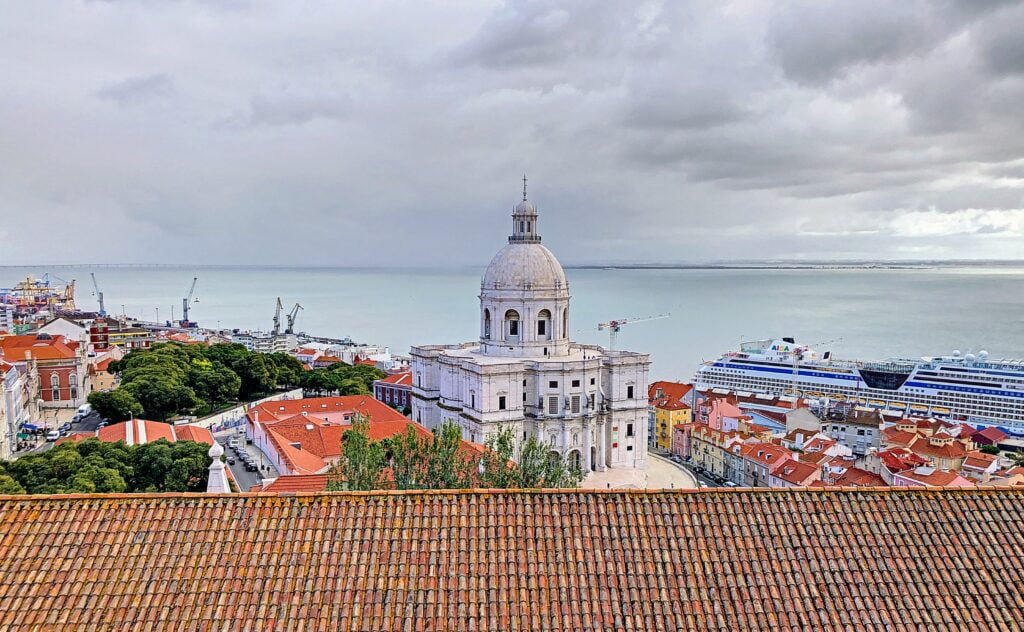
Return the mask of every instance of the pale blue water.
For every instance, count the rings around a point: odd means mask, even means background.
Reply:
[[[892,356],[913,357],[985,349],[994,357],[1024,357],[1024,269],[995,267],[909,270],[721,270],[631,270],[567,269],[572,293],[571,329],[578,341],[607,344],[608,335],[595,329],[598,321],[671,312],[671,318],[625,326],[618,337],[618,347],[651,353],[655,378],[689,379],[700,361],[735,348],[741,339],[792,336],[807,344],[842,338],[831,348],[838,357],[876,360]],[[45,268],[0,267],[0,287],[8,287],[28,275],[39,276],[45,272],[77,281],[77,302],[82,309],[96,309],[88,272],[96,272],[109,311],[155,320],[158,306],[161,320],[180,315],[181,301],[194,275],[199,277],[192,316],[204,326],[270,329],[276,296],[281,296],[287,311],[295,301],[305,305],[296,328],[315,334],[389,345],[394,353],[406,353],[411,344],[450,343],[475,339],[478,333],[477,298],[482,268],[431,270],[288,268],[51,267]]]

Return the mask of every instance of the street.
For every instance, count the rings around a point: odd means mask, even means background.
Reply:
[[[225,456],[228,460],[228,466],[241,492],[245,492],[254,486],[261,483],[264,478],[275,478],[279,475],[276,470],[259,449],[250,444],[246,444],[245,434],[237,432],[237,430],[227,430],[215,434],[215,440],[225,448]],[[257,473],[246,470],[245,464],[240,457],[243,452],[249,454],[260,469]],[[236,439],[239,447],[237,452],[228,446],[230,439]],[[232,465],[231,460],[236,461]]]
[[[95,432],[99,424],[103,420],[97,412],[93,411],[77,422],[71,422],[71,429],[70,433],[81,432]],[[15,452],[15,456],[23,456],[29,454],[45,452],[53,447],[56,443],[45,440],[45,435],[34,436],[30,443],[33,444],[31,448]]]

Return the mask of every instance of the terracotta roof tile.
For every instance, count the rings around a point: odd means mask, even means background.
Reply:
[[[201,630],[708,630],[712,631],[797,630],[897,632],[1019,629],[1024,613],[1024,554],[1018,526],[1024,518],[1024,489],[823,489],[774,490],[349,493],[206,495],[198,494],[0,497],[0,619],[8,629],[197,631]]]

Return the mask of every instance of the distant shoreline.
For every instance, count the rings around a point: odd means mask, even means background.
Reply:
[[[690,263],[563,263],[564,269],[593,270],[829,270],[925,270],[959,268],[1024,268],[1024,260],[924,260],[884,261],[753,261]],[[0,264],[0,270],[24,268],[49,269],[89,268],[104,269],[116,268],[127,269],[226,269],[361,270],[379,271],[386,270],[478,270],[484,267],[477,265],[447,265],[427,264],[419,266],[327,265],[220,264],[214,263],[191,264],[183,263],[26,263],[16,264]]]

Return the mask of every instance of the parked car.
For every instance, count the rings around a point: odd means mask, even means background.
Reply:
[[[237,448],[239,447],[239,443],[237,439],[233,438],[229,440],[228,445],[232,448]]]
[[[236,464],[236,460],[233,458],[229,457],[227,461],[229,465],[234,465]]]
[[[723,484],[727,487],[737,487],[739,486],[735,483],[731,481],[727,481]]]
[[[673,461],[677,463],[682,463],[682,459],[679,455],[675,454],[674,454],[669,458]]]
[[[109,421],[104,420],[104,421],[99,422],[98,426],[96,427],[101,428],[106,427],[110,425]]]
[[[46,439],[49,443],[55,441],[61,437],[61,434],[59,430],[51,430],[46,435]]]
[[[69,432],[72,428],[72,424],[70,423],[65,423],[60,426],[59,429],[62,432]]]
[[[257,466],[252,463],[248,463],[244,466],[247,471],[254,472],[258,470]]]

